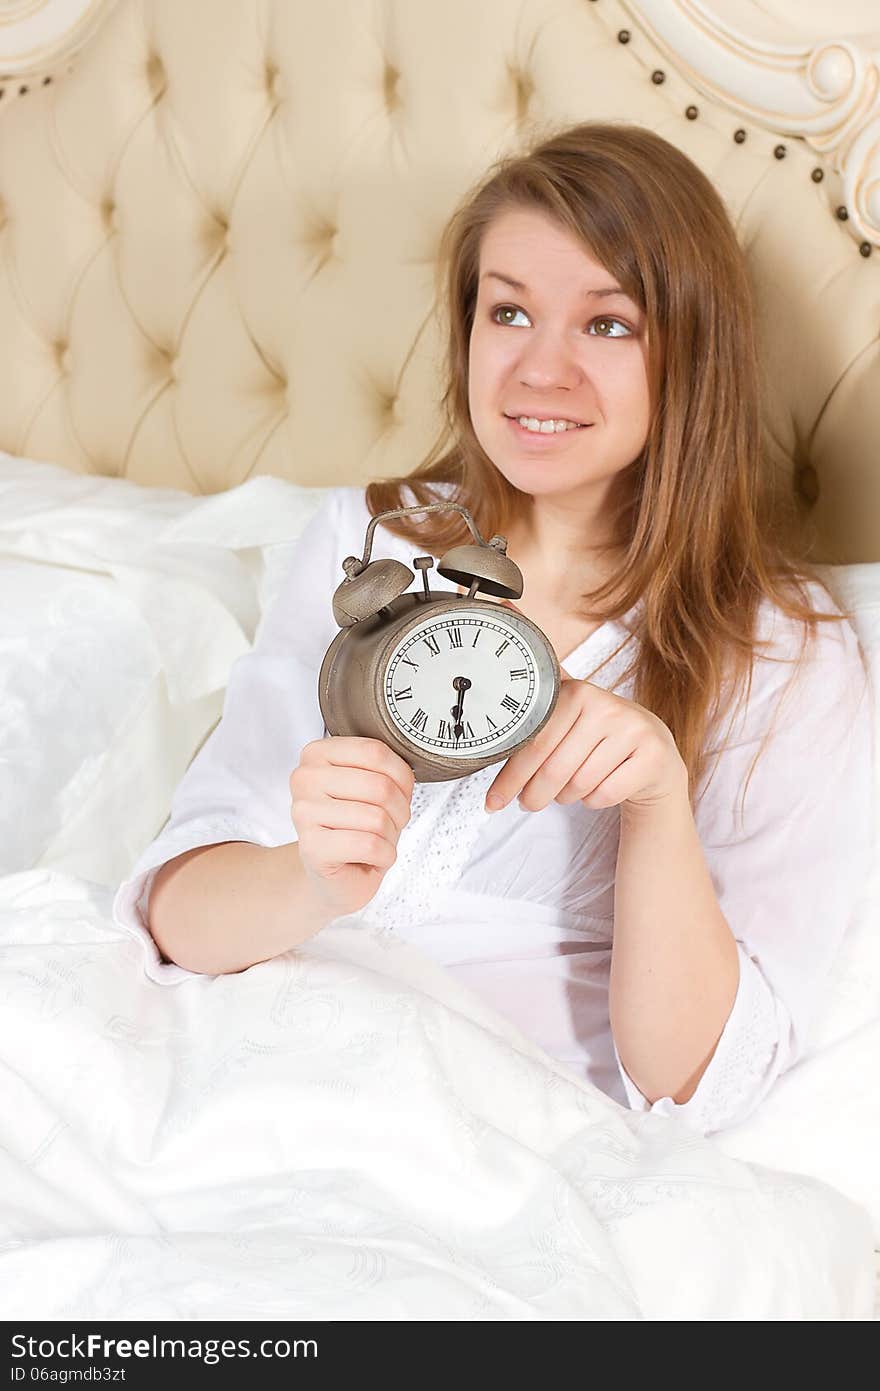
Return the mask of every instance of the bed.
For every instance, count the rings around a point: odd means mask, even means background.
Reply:
[[[880,1060],[880,856],[836,966],[810,1048],[746,1123],[706,1138],[666,1118],[632,1113],[585,1084],[404,941],[335,924],[303,948],[241,974],[160,990],[145,978],[139,948],[112,920],[113,891],[167,816],[174,787],[220,715],[230,667],[252,644],[297,538],[329,488],[405,471],[429,449],[442,425],[435,387],[441,345],[432,308],[436,239],[453,202],[493,159],[551,125],[594,117],[640,121],[681,146],[715,181],[735,215],[756,287],[766,379],[766,436],[780,523],[800,537],[853,618],[871,671],[880,732],[880,363],[880,161],[870,16],[851,4],[842,33],[794,27],[783,6],[702,4],[576,0],[398,5],[224,0],[116,0],[56,25],[48,2],[43,47],[11,25],[0,104],[0,959],[4,1008],[0,1031],[0,1290],[7,1319],[871,1319],[880,1236],[880,1104],[872,1080]]]

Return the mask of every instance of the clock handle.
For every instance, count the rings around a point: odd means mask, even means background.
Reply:
[[[483,539],[469,510],[461,504],[446,501],[438,503],[387,510],[371,518],[366,531],[365,546],[362,563],[366,567],[370,558],[375,528],[382,521],[396,517],[420,513],[430,513],[451,510],[459,511],[466,522],[476,543],[481,546],[488,545]],[[506,540],[500,537],[495,539],[501,541],[506,549]]]
[[[474,543],[455,546],[438,560],[437,571],[443,577],[464,585],[472,594],[478,589],[499,598],[517,599],[523,594],[523,581],[520,569],[506,554],[507,538],[496,534],[488,542],[484,541],[468,508],[456,502],[442,502],[385,511],[372,518],[367,527],[363,559],[360,563],[352,556],[344,564],[347,576],[370,568],[369,564],[375,528],[381,521],[399,516],[455,510],[462,515],[474,539]]]

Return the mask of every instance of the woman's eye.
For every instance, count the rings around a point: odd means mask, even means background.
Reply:
[[[499,322],[503,324],[508,324],[512,321],[508,319],[500,319],[496,316],[509,314],[515,316],[524,312],[512,305],[500,305],[492,310],[491,316],[495,322]]]
[[[613,337],[629,336],[632,332],[627,325],[620,320],[612,317],[601,317],[593,320],[589,326],[596,336]]]

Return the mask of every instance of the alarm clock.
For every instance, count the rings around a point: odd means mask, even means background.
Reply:
[[[459,779],[504,759],[533,738],[548,720],[558,700],[561,670],[552,644],[536,624],[514,609],[478,597],[479,593],[516,600],[523,592],[522,572],[506,554],[506,538],[496,535],[485,543],[467,508],[452,501],[385,511],[369,520],[362,560],[350,555],[343,562],[345,578],[333,594],[333,616],[341,628],[326,651],[319,674],[319,703],[327,734],[368,737],[383,741],[410,765],[417,783]],[[422,589],[409,590],[415,572],[396,559],[370,560],[375,526],[389,518],[451,509],[461,513],[475,541],[447,551],[437,563],[437,573],[467,589],[467,593],[431,592],[427,572],[434,564],[433,556],[415,556],[412,563],[422,574]]]

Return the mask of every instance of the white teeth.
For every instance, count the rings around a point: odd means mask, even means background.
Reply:
[[[580,428],[579,424],[562,419],[541,421],[532,417],[517,417],[517,423],[524,428],[533,432],[549,433],[554,432],[561,432],[572,429]]]

